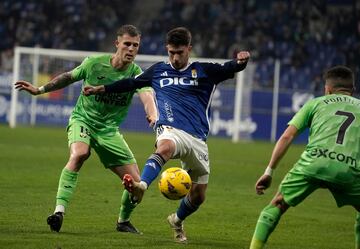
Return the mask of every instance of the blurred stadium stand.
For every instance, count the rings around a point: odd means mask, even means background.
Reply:
[[[252,52],[252,60],[257,62],[254,79],[254,86],[261,88],[271,88],[273,79],[273,65],[275,59],[281,59],[281,89],[320,91],[322,69],[338,64],[344,64],[356,71],[358,80],[360,73],[360,2],[355,0],[325,0],[313,1],[309,0],[279,1],[259,0],[243,1],[229,0],[225,1],[215,0],[208,1],[202,0],[140,1],[108,0],[65,0],[61,1],[43,0],[1,0],[0,5],[0,74],[11,73],[13,48],[17,45],[21,46],[98,51],[113,51],[112,41],[117,27],[126,23],[132,23],[138,26],[143,34],[140,54],[165,54],[164,39],[166,31],[176,26],[186,26],[193,32],[194,56],[214,58],[230,58],[239,50],[246,49]]]

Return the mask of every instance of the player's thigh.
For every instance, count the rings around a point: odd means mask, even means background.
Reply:
[[[172,158],[181,160],[182,168],[186,170],[189,174],[192,180],[192,182],[200,184],[207,184],[208,182],[210,171],[208,149],[208,147],[206,143],[200,139],[196,138],[184,131],[168,126],[161,126],[157,128],[157,142],[164,140],[164,139],[173,141],[175,145],[174,152]]]
[[[72,144],[77,142],[81,142],[86,144],[90,147],[92,131],[85,123],[78,121],[73,121],[68,125],[67,129],[68,141],[69,148],[71,145]]]
[[[189,174],[193,182],[199,184],[207,184],[209,180],[210,168],[210,164],[207,144],[203,141],[199,139],[190,136],[188,139],[191,140],[187,143],[188,151],[189,151],[186,155],[181,157],[182,168],[186,170]]]
[[[310,181],[310,177],[300,172],[294,168],[286,174],[279,187],[279,192],[282,196],[284,201],[291,206],[295,206],[302,202],[306,198],[313,192],[320,187],[316,182]]]
[[[343,185],[333,184],[334,183],[329,183],[328,188],[336,201],[338,207],[340,207],[346,205],[350,205],[356,207],[360,207],[360,179],[358,179],[354,181]]]
[[[181,142],[182,144],[181,139],[179,135],[178,129],[169,126],[165,126],[161,125],[162,126],[157,127],[156,132],[157,137],[156,140],[156,148],[157,146],[156,152],[161,154],[165,158],[163,159],[167,160],[170,158],[176,159],[180,157],[182,147]]]
[[[121,134],[117,131],[111,135],[107,134],[98,134],[92,142],[92,148],[95,150],[104,166],[107,168],[132,164],[137,164],[133,154],[128,145]]]

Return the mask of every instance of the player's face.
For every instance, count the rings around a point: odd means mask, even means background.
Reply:
[[[169,56],[169,60],[173,67],[178,70],[183,68],[187,66],[191,50],[192,47],[190,46],[174,46],[169,44],[165,47],[167,47],[168,54]]]
[[[140,36],[137,36],[133,37],[127,34],[122,35],[124,36],[118,36],[118,37],[115,43],[117,50],[116,55],[119,56],[124,63],[129,63],[133,61],[138,52],[139,48],[140,40]]]

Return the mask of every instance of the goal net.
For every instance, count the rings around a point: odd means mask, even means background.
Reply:
[[[249,121],[250,113],[250,80],[246,80],[251,71],[252,66],[248,65],[247,70],[238,74],[234,79],[230,79],[225,83],[219,85],[213,97],[212,106],[211,134],[230,137],[236,142],[240,138],[249,138],[251,133],[256,129],[256,124]],[[81,90],[82,82],[76,82],[63,89],[34,97],[24,92],[19,92],[12,87],[11,96],[9,118],[9,125],[14,128],[18,125],[23,125],[62,126],[66,126],[70,115]],[[91,55],[105,54],[100,52],[62,50],[38,48],[16,47],[14,57],[13,82],[20,80],[30,81],[37,86],[42,86],[59,74],[71,70],[81,63],[84,58]],[[124,130],[151,132],[146,122],[144,109],[137,95],[135,95],[126,121],[119,127]],[[167,56],[141,55],[137,55],[135,62],[144,70],[154,63],[167,60]],[[225,60],[198,58],[195,60],[221,63],[225,62]]]

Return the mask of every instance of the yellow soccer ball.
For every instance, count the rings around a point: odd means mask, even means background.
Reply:
[[[186,196],[190,190],[192,183],[191,179],[189,175],[186,171],[181,168],[177,167],[173,167],[166,169],[161,175],[158,185],[161,193],[167,198],[171,200],[178,200]]]

